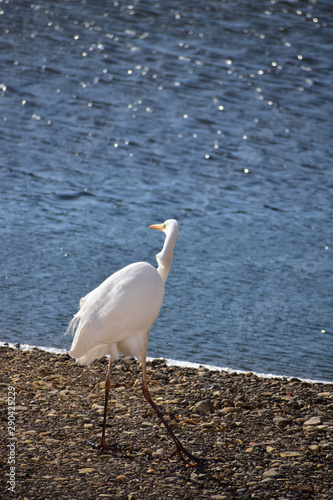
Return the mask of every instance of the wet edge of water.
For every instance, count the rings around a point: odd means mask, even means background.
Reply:
[[[233,369],[229,367],[220,367],[212,365],[182,361],[172,359],[156,358],[147,357],[148,362],[154,359],[164,359],[164,360],[168,366],[175,366],[193,368],[198,369],[200,366],[212,371],[223,371],[228,373],[243,374],[249,373],[249,371]],[[35,349],[54,354],[67,354],[67,349],[60,349],[42,346],[34,346],[26,344],[14,344],[0,341],[0,347],[4,347],[26,351]],[[250,372],[261,378],[268,378],[266,379],[276,378],[286,380],[291,380],[295,378],[291,376],[286,376],[269,373]],[[303,378],[295,377],[300,381],[310,383],[321,383],[333,385],[333,381],[320,380]]]

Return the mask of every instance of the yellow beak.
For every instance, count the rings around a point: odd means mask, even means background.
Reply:
[[[163,231],[164,227],[164,224],[155,224],[148,226],[152,229]]]

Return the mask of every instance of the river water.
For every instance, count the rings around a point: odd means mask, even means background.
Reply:
[[[148,355],[259,372],[333,381],[332,226],[333,145],[332,42],[333,13],[330,1],[227,0],[223,1],[69,1],[61,2],[9,0],[0,2],[1,49],[0,68],[0,237],[1,266],[0,341],[69,349],[71,339],[63,334],[82,297],[113,272],[134,261],[145,260],[155,265],[155,256],[163,244],[162,234],[150,231],[148,225],[177,217],[180,231],[162,310],[151,332]]]

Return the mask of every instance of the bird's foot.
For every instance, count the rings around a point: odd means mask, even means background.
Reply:
[[[204,459],[203,459],[196,457],[187,450],[181,445],[180,444],[172,454],[171,457],[175,456],[178,453],[181,460],[185,462],[187,461],[185,460],[184,455],[189,459],[189,460],[187,464],[188,467],[199,467],[203,466],[205,462]]]
[[[102,439],[102,440],[99,446],[98,446],[100,453],[107,450],[113,450],[117,449],[117,445],[116,443],[110,444],[106,443],[105,439]]]

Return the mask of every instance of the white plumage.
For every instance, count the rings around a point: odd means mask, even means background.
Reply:
[[[169,432],[176,445],[176,451],[183,460],[183,454],[193,461],[200,461],[185,449],[173,432],[156,405],[152,400],[148,388],[146,370],[146,355],[148,339],[151,328],[159,313],[164,298],[164,286],[170,270],[173,258],[173,251],[178,235],[178,224],[176,220],[172,219],[149,227],[165,232],[166,237],[162,250],[156,257],[158,264],[157,269],[145,262],[139,262],[127,266],[112,275],[92,291],[80,300],[80,308],[71,321],[66,333],[75,333],[69,354],[81,364],[89,364],[94,360],[110,354],[110,360],[106,380],[105,399],[103,429],[100,447],[104,449],[111,449],[105,440],[106,422],[109,391],[111,386],[110,378],[112,362],[117,358],[119,353],[135,357],[142,361],[143,387],[143,393]]]
[[[76,330],[72,345],[69,354],[81,364],[90,364],[93,360],[109,354],[113,360],[117,359],[119,353],[135,357],[141,361],[142,351],[147,341],[147,333],[156,319],[160,310],[164,295],[164,284],[157,270],[149,264],[144,262],[138,262],[125,267],[112,275],[94,290],[85,296],[80,302],[80,309],[71,322],[67,332]]]

